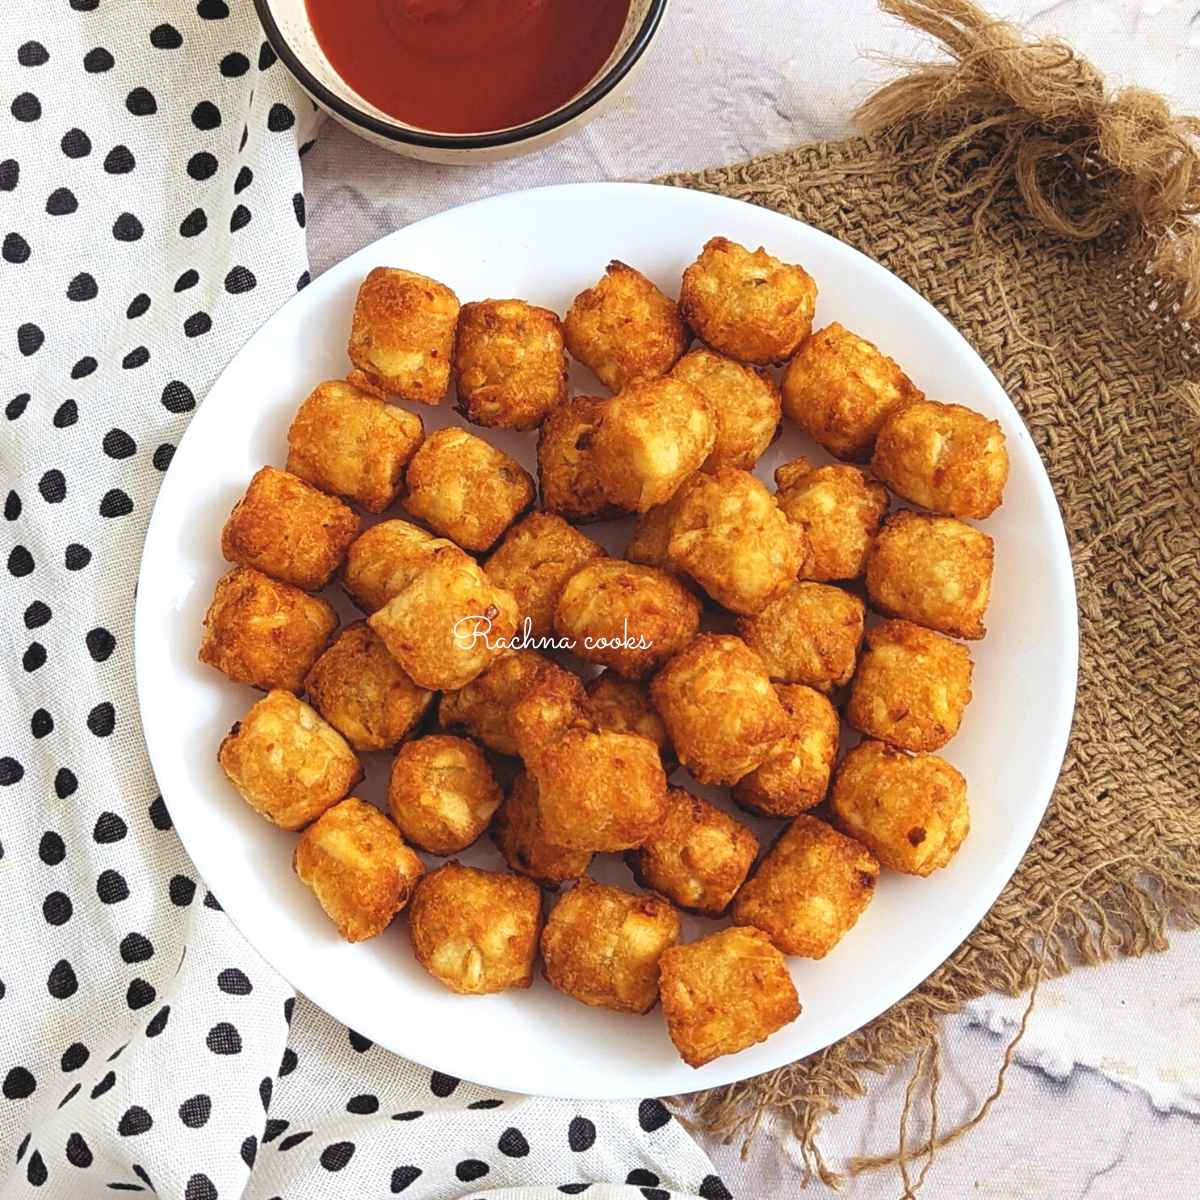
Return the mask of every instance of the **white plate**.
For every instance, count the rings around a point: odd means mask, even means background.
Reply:
[[[385,1047],[449,1074],[517,1092],[591,1099],[680,1093],[748,1077],[808,1055],[861,1026],[911,990],[948,956],[979,921],[1014,871],[1042,816],[1063,758],[1073,710],[1077,662],[1076,610],[1069,554],[1055,498],[1029,434],[1000,386],[960,334],[915,292],[880,266],[831,236],[761,208],[712,195],[646,185],[587,183],[502,196],[455,209],[391,234],[320,276],[255,334],[227,368],[191,422],[164,481],[145,544],[136,611],[137,678],[144,730],[159,784],[192,860],[242,933],[293,985],[341,1021]],[[854,929],[824,961],[789,960],[805,1011],[765,1043],[694,1071],[678,1060],[658,1010],[637,1018],[586,1008],[537,981],[531,991],[462,999],[443,990],[412,959],[402,916],[382,937],[354,946],[343,943],[290,868],[295,837],[266,824],[235,794],[215,762],[218,741],[258,696],[196,662],[202,617],[223,570],[218,538],[224,519],[259,465],[286,461],[286,429],[298,405],[318,381],[346,373],[345,347],[355,291],[374,265],[402,265],[444,280],[463,300],[518,296],[562,312],[615,256],[634,265],[675,295],[682,269],[716,233],[804,264],[819,283],[818,326],[837,318],[893,355],[928,395],[973,406],[1003,423],[1012,469],[1003,507],[983,525],[996,540],[996,573],[986,641],[973,644],[975,697],[946,755],[969,779],[973,831],[949,868],[924,881],[885,872],[873,903]],[[790,428],[759,464],[762,477],[800,452],[828,460]],[[535,436],[478,431],[533,468]],[[380,801],[385,795],[388,755],[369,755],[364,797]],[[617,856],[598,857],[598,877],[633,886]],[[461,857],[479,866],[503,866],[487,838]],[[459,420],[448,404],[422,413],[428,429]],[[684,936],[697,937],[714,924],[688,917]],[[595,393],[596,381],[575,367],[573,384]],[[618,523],[610,546],[622,549],[628,523]],[[780,825],[755,820],[758,834],[769,839]]]

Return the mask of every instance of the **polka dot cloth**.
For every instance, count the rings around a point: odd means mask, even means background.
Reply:
[[[622,1200],[730,1196],[705,1156],[658,1100],[616,1104],[540,1100],[489,1091],[395,1058],[298,998],[237,934],[187,858],[152,778],[140,731],[134,684],[132,617],[139,552],[158,485],[194,409],[244,337],[308,280],[300,156],[315,134],[315,111],[264,43],[249,0],[133,4],[117,0],[48,0],[18,7],[0,26],[0,485],[3,497],[0,710],[0,1196],[73,1199],[127,1192],[203,1200],[386,1196]]]

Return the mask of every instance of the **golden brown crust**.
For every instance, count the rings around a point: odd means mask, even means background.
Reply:
[[[546,659],[537,672],[528,679],[520,696],[516,697],[509,713],[509,729],[518,754],[529,764],[537,759],[543,748],[552,744],[567,730],[574,727],[593,728],[587,710],[587,698],[582,681],[573,673]]]
[[[598,729],[616,732],[636,734],[647,738],[658,747],[666,770],[678,763],[668,736],[665,724],[652,705],[648,690],[644,684],[622,678],[612,671],[607,669],[587,683],[587,713]]]
[[[559,406],[549,415],[540,428],[537,447],[539,491],[543,508],[577,524],[608,520],[621,515],[621,510],[611,503],[604,494],[594,460],[593,444],[602,411],[609,401],[597,397],[575,396]]]
[[[445,692],[439,701],[438,723],[444,730],[462,730],[498,754],[513,756],[519,753],[510,723],[512,709],[527,693],[533,682],[548,668],[554,668],[554,664],[535,651],[519,650],[497,660],[475,679],[460,689]]]
[[[382,522],[365,530],[349,547],[343,573],[343,586],[359,608],[369,614],[377,611],[402,590],[425,568],[440,558],[457,556],[466,561],[468,557],[457,545],[445,538],[437,538],[425,530],[406,521],[395,519]]]
[[[554,845],[546,840],[540,825],[537,787],[526,771],[521,771],[514,779],[492,823],[491,837],[511,870],[533,879],[544,887],[554,891],[564,882],[579,878],[585,874],[592,859],[592,853]]]

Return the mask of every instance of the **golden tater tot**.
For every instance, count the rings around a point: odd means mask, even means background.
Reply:
[[[660,995],[669,1035],[682,1059],[695,1069],[719,1057],[738,1052],[764,1040],[800,1015],[801,1005],[784,957],[761,930],[734,926],[688,944],[670,948],[660,958]]]
[[[737,925],[751,925],[765,932],[782,953],[816,959],[825,957],[857,921],[873,897],[880,868],[875,856],[863,845],[816,818],[800,814],[791,823],[737,895],[731,913]]]
[[[541,830],[536,785],[527,773],[522,770],[513,781],[504,800],[493,819],[491,837],[510,868],[517,873],[530,877],[544,887],[555,890],[563,883],[584,876],[593,857],[591,852],[556,846],[548,842]]]
[[[344,629],[309,671],[303,686],[312,706],[358,751],[373,751],[393,748],[409,735],[427,711],[433,699],[433,693],[414,684],[386,648],[384,642],[363,622],[357,622]]]
[[[760,365],[783,364],[811,331],[817,295],[816,283],[801,266],[784,263],[760,248],[753,252],[723,237],[713,237],[683,275],[679,309],[689,326],[709,348],[741,362]]]
[[[532,477],[514,459],[464,429],[449,426],[432,434],[415,454],[407,469],[407,494],[402,505],[411,514],[425,521],[437,532],[469,550],[487,550],[531,503],[535,493]]]
[[[966,780],[953,766],[935,755],[912,756],[878,741],[864,741],[849,753],[838,768],[831,798],[832,819],[845,833],[868,847],[886,868],[924,877],[949,863],[970,830]]]
[[[787,591],[797,576],[804,554],[802,534],[790,523],[765,485],[747,472],[724,467],[714,473],[701,475],[690,481],[673,514],[667,551],[670,562],[697,582],[711,598],[729,610],[741,614],[756,614]]]
[[[627,511],[643,512],[670,499],[687,477],[699,469],[710,455],[717,430],[711,405],[697,389],[671,376],[629,385],[604,407],[593,440],[593,461],[604,493],[612,503]]]
[[[457,409],[467,420],[476,425],[517,430],[534,429],[567,395],[567,362],[561,325],[555,313],[520,300],[508,299],[465,304],[460,312],[454,356],[454,377],[458,395]]]
[[[857,462],[867,462],[884,419],[898,407],[924,397],[894,361],[869,342],[835,322],[810,336],[800,347],[784,373],[782,388],[783,414],[837,458]]]
[[[764,372],[701,348],[689,352],[672,368],[671,375],[693,386],[705,396],[713,410],[716,423],[716,434],[712,450],[702,467],[706,472],[729,466],[750,471],[778,434],[781,415],[780,389],[772,377]]]
[[[650,688],[652,702],[663,720],[680,760],[700,783],[732,785],[758,766],[787,729],[787,715],[774,691],[761,658],[739,638],[731,635],[700,634],[653,678]]]
[[[880,429],[871,466],[876,476],[900,497],[938,513],[963,518],[985,519],[1000,506],[1010,467],[1003,433],[999,423],[961,405],[922,401],[894,410]]]
[[[684,482],[668,502],[656,506],[637,516],[625,554],[628,561],[655,567],[678,574],[691,585],[690,577],[685,576],[671,561],[668,551],[676,517],[682,504],[693,489],[704,481],[702,475],[693,475]]]
[[[287,470],[315,487],[353,501],[370,513],[380,513],[396,499],[403,482],[404,469],[424,438],[422,418],[398,406],[384,402],[347,382],[332,380],[321,383],[302,404],[289,428]]]
[[[454,341],[460,306],[453,291],[437,281],[403,269],[377,267],[370,272],[358,290],[348,350],[350,360],[373,384],[408,401],[439,405],[448,391]]]
[[[554,905],[540,937],[544,975],[554,988],[587,1005],[640,1015],[649,1011],[658,1000],[659,960],[664,950],[678,943],[680,928],[679,916],[666,900],[652,895],[634,894],[583,878]]]
[[[475,869],[451,860],[418,882],[409,910],[408,926],[415,957],[421,966],[448,989],[459,994],[484,994],[531,986],[541,919],[541,894],[536,884],[523,877]]]
[[[803,581],[794,584],[786,593],[756,616],[738,621],[738,632],[761,657],[772,680],[806,685],[827,692],[850,681],[855,668],[858,650],[863,637],[865,606],[860,598],[832,585]]]
[[[622,733],[638,734],[649,739],[658,747],[665,767],[674,765],[677,760],[663,721],[652,705],[648,691],[644,684],[622,678],[614,672],[606,669],[586,685],[588,701],[587,710],[591,719],[599,729]]]
[[[870,548],[887,511],[889,502],[886,489],[855,467],[834,464],[814,469],[802,458],[779,467],[774,474],[779,505],[789,520],[802,531],[805,554],[799,573],[800,578],[817,581],[853,580],[862,575]]]
[[[503,796],[483,753],[471,741],[447,735],[431,735],[404,744],[396,755],[390,777],[388,796],[392,818],[407,841],[430,853],[440,855],[456,854],[474,843],[486,829]]]
[[[198,656],[200,661],[219,670],[234,682],[249,684],[262,690],[281,689],[300,692],[306,675],[339,623],[335,611],[326,601],[246,567],[236,567],[219,580],[212,601],[204,619],[204,630]]]
[[[825,798],[839,742],[839,716],[827,698],[808,686],[779,684],[775,690],[788,716],[788,732],[772,747],[765,761],[734,785],[733,798],[742,807],[770,817],[792,817],[819,805]]]
[[[954,518],[922,515],[902,510],[888,519],[875,543],[867,563],[866,584],[871,604],[885,615],[901,618],[953,636],[974,640],[985,636],[984,618],[990,595],[994,553],[992,538]]]
[[[742,884],[758,852],[758,841],[750,830],[723,811],[682,789],[670,788],[667,793],[664,816],[641,847],[625,856],[639,884],[664,896],[682,908],[711,917],[721,916]]]
[[[372,805],[350,797],[329,808],[303,832],[295,848],[293,862],[296,875],[314,892],[315,896],[344,939],[354,944],[382,933],[407,903],[416,884],[425,872],[420,858],[406,845],[396,827]]]
[[[588,562],[605,557],[605,550],[554,514],[538,512],[526,517],[507,532],[503,540],[484,565],[485,572],[493,582],[511,592],[515,597],[523,617],[529,621],[531,634],[536,638],[552,634],[556,607],[567,581]]]
[[[615,392],[635,382],[656,378],[667,373],[682,355],[690,339],[675,303],[640,272],[618,261],[612,261],[599,283],[576,296],[564,321],[565,342],[572,355],[589,368],[606,387]]]
[[[554,625],[557,634],[574,642],[573,652],[581,659],[603,664],[627,679],[643,679],[690,642],[699,629],[701,607],[697,599],[670,574],[656,569],[606,557],[591,562],[572,575],[564,587],[557,606]]]
[[[582,681],[573,673],[547,660],[545,664],[525,682],[522,694],[516,698],[509,712],[509,729],[519,755],[531,769],[544,749],[552,745],[568,730],[574,728],[590,729],[594,727],[587,710],[588,702]]]
[[[279,580],[313,592],[325,586],[358,533],[359,519],[348,506],[287,472],[266,465],[255,474],[245,494],[234,507],[222,531],[221,550],[227,562],[253,568]]]
[[[444,693],[439,703],[438,724],[445,730],[462,730],[498,754],[514,756],[519,752],[511,729],[510,718],[513,707],[527,692],[534,680],[548,667],[553,667],[550,661],[535,651],[519,650],[497,660],[475,679],[460,689]]]
[[[935,751],[947,743],[958,731],[964,710],[971,698],[972,661],[966,646],[904,620],[887,620],[867,631],[867,645],[854,678],[845,713],[847,722],[864,734],[908,751]]]
[[[256,703],[221,742],[217,760],[236,789],[253,809],[280,828],[293,831],[303,828],[350,792],[363,778],[362,768],[346,741],[311,708],[289,691],[273,690]]]
[[[607,520],[621,515],[621,511],[605,496],[596,467],[593,446],[596,430],[608,401],[597,397],[577,396],[556,407],[541,425],[537,447],[539,489],[543,508],[577,524]]]
[[[349,547],[343,572],[343,586],[360,609],[369,614],[377,611],[402,590],[426,567],[444,557],[465,560],[468,556],[456,545],[447,539],[435,537],[427,531],[406,521],[395,519],[382,522],[363,531]]]

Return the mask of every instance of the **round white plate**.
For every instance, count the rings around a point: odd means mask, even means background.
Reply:
[[[195,865],[241,932],[294,986],[342,1022],[389,1049],[449,1074],[512,1091],[585,1098],[676,1094],[748,1077],[815,1052],[870,1020],[917,985],[954,950],[984,914],[1016,867],[1042,816],[1063,758],[1072,716],[1077,664],[1076,610],[1069,554],[1055,498],[1030,437],[1005,393],[962,336],[913,290],[871,260],[822,232],[761,208],[698,192],[633,184],[584,184],[495,197],[444,213],[382,238],[319,277],[249,339],[198,410],[166,476],[145,543],[136,610],[137,679],[145,736],[162,793]],[[896,358],[927,395],[972,406],[1001,421],[1007,437],[1012,470],[1002,509],[982,525],[996,541],[996,572],[986,640],[973,644],[975,697],[946,755],[969,779],[973,831],[949,868],[924,881],[885,872],[874,901],[852,931],[824,961],[789,960],[804,1013],[765,1043],[693,1071],[675,1055],[659,1009],[639,1018],[584,1007],[537,981],[531,990],[472,999],[449,994],[414,962],[402,915],[384,935],[358,946],[343,943],[290,866],[295,837],[262,821],[235,793],[215,762],[218,741],[259,696],[196,661],[202,618],[225,565],[218,550],[221,525],[258,466],[286,462],[286,427],[315,383],[348,371],[345,349],[356,288],[374,265],[400,265],[441,279],[464,300],[517,296],[564,313],[574,295],[597,280],[612,257],[634,264],[674,296],[682,271],[709,237],[719,234],[803,264],[820,284],[817,326],[839,319]],[[823,462],[827,457],[789,427],[760,463],[761,477],[800,452]],[[533,468],[535,435],[477,431]],[[384,800],[389,755],[366,755],[368,778],[359,795]],[[634,886],[618,856],[597,856],[596,875],[608,882]],[[478,866],[503,867],[487,838],[460,857]],[[592,529],[619,552],[629,529],[624,522]],[[429,429],[460,420],[448,404],[421,413]],[[574,387],[604,395],[591,375],[573,366]],[[686,917],[686,939],[716,927],[712,922]],[[765,844],[779,828],[778,822],[750,821]]]

